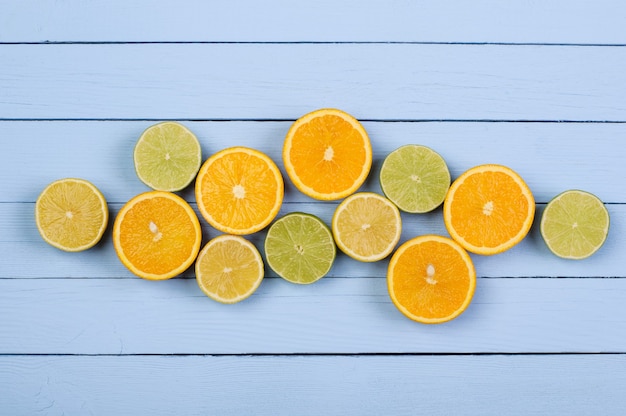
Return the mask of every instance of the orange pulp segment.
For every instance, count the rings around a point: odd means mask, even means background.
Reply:
[[[320,109],[307,114],[295,121],[287,133],[283,149],[283,157],[286,171],[294,184],[302,193],[319,200],[334,200],[343,198],[352,194],[362,185],[369,173],[372,163],[372,149],[368,134],[360,123],[352,116],[338,109]]]

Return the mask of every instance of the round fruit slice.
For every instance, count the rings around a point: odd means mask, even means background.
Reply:
[[[450,174],[444,159],[437,153],[428,147],[419,145],[405,145],[393,151],[385,159],[380,170],[380,183],[383,193],[403,211],[411,213],[425,213],[433,210],[442,204],[450,185]]]
[[[340,110],[334,109],[320,109],[305,115],[294,122],[288,132],[284,143],[283,152],[284,165],[290,179],[302,193],[319,200],[333,200],[340,199],[352,194],[363,184],[369,173],[372,163],[372,150],[368,134],[360,123],[352,116]]]
[[[291,283],[309,284],[318,280],[329,272],[333,264],[336,254],[336,248],[331,231],[322,220],[313,215],[304,213],[290,213],[277,220],[269,229],[265,241],[265,252],[268,265],[280,276]]]
[[[202,235],[199,221],[195,213],[186,201],[173,193],[162,191],[150,191],[136,196],[126,203],[117,215],[113,229],[113,241],[115,250],[122,263],[132,272],[138,276],[150,280],[163,280],[177,276],[191,266],[197,256],[201,243]]]
[[[400,246],[391,258],[388,268],[387,279],[388,290],[393,303],[405,316],[418,322],[431,324],[447,322],[457,317],[467,309],[473,297],[476,284],[476,275],[474,266],[468,253],[457,243],[449,238],[433,235],[425,235],[411,239]]]
[[[194,179],[201,165],[201,147],[195,135],[183,125],[175,122],[164,122],[152,126],[145,130],[138,140],[134,149],[134,161],[136,172],[140,180],[153,189],[165,191],[178,191],[188,186]]]
[[[226,233],[240,235],[252,234],[266,227],[277,215],[282,203],[284,192],[284,184],[282,176],[276,164],[265,154],[257,150],[244,147],[234,147],[220,151],[209,158],[202,166],[196,179],[195,192],[199,210],[202,215],[213,227]]]
[[[374,193],[366,192],[360,192],[352,195],[340,203],[336,209],[332,219],[332,230],[337,246],[347,255],[357,260],[365,262],[373,262],[383,259],[391,253],[400,239],[402,227],[400,213],[397,207],[385,197]]]
[[[452,183],[444,202],[443,212],[445,225],[452,238],[467,250],[476,254],[491,255],[510,249],[521,241],[528,233],[534,220],[535,206],[534,197],[525,182],[516,172],[505,166],[489,164],[477,166],[468,170]]]
[[[226,235],[221,235],[209,241],[201,251],[197,259],[195,268],[197,281],[200,288],[207,296],[221,303],[232,304],[248,298],[259,286],[264,276],[264,265],[260,254],[252,243],[240,236]]]
[[[107,226],[109,213],[106,201],[101,192],[91,183],[83,179],[65,178],[56,181],[48,185],[37,198],[35,206],[35,218],[37,227],[43,239],[51,245],[62,250],[72,252],[82,251],[94,246],[101,239]]]
[[[584,259],[595,253],[604,243],[607,237],[610,223],[608,211],[600,199],[591,193],[579,190],[569,190],[558,195],[548,203],[542,215],[540,227],[542,237],[550,250],[559,257],[570,259]]]

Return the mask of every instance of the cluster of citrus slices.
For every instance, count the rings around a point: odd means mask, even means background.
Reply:
[[[456,318],[468,308],[476,288],[476,272],[470,254],[493,255],[511,249],[527,236],[535,216],[535,198],[519,174],[506,166],[491,164],[472,167],[453,181],[444,158],[426,146],[414,144],[401,146],[386,156],[379,171],[380,193],[358,191],[368,178],[372,165],[372,147],[366,130],[356,118],[338,109],[321,109],[302,116],[292,124],[285,137],[282,155],[284,168],[293,185],[304,194],[317,200],[337,201],[330,226],[312,213],[290,212],[278,217],[285,190],[283,175],[273,160],[261,151],[245,147],[232,147],[216,152],[203,163],[200,142],[190,130],[177,122],[163,122],[147,128],[134,147],[134,164],[138,178],[153,190],[134,196],[120,209],[113,225],[113,244],[120,261],[134,274],[149,281],[173,278],[193,266],[199,287],[208,297],[223,303],[235,303],[247,298],[258,288],[266,272],[262,254],[245,236],[267,229],[263,249],[267,265],[282,278],[296,284],[311,284],[329,273],[334,263],[337,249],[360,262],[374,262],[390,257],[386,283],[392,303],[408,318],[424,323],[441,323]],[[35,210],[37,227],[45,241],[65,251],[81,251],[96,245],[108,225],[108,210],[105,198],[94,185],[85,180],[69,178],[51,183],[38,197]],[[578,259],[590,256],[606,241],[610,219],[602,201],[585,191],[565,191],[548,203],[541,218],[541,234],[550,250],[560,257]],[[409,239],[398,247],[402,231],[402,215],[430,212],[441,206],[448,236],[424,235]],[[195,180],[197,211],[207,223],[223,234],[202,245],[203,236],[199,217],[189,203],[175,193],[189,186]]]

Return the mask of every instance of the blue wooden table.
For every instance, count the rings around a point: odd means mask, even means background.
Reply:
[[[177,1],[2,1],[0,8],[0,415],[330,415],[547,415],[626,415],[626,3],[615,1],[339,1]],[[162,120],[178,120],[197,134],[205,157],[232,144],[253,147],[268,153],[285,173],[280,153],[286,132],[295,118],[321,107],[339,107],[363,121],[372,141],[375,162],[364,190],[380,192],[377,176],[384,156],[402,144],[417,143],[432,147],[447,160],[453,179],[475,164],[498,163],[512,167],[527,181],[537,201],[537,220],[526,240],[511,250],[493,257],[472,256],[479,276],[475,297],[468,310],[453,322],[428,327],[408,320],[392,305],[386,290],[386,261],[365,265],[340,254],[328,276],[311,286],[292,285],[269,271],[257,292],[239,305],[220,305],[201,294],[191,270],[172,280],[154,283],[136,278],[122,266],[113,251],[110,228],[98,246],[83,253],[64,253],[45,244],[36,230],[33,213],[35,198],[49,182],[67,176],[91,180],[107,197],[112,219],[127,200],[148,189],[135,176],[131,151],[142,130]],[[546,203],[559,192],[574,188],[588,190],[606,202],[612,224],[606,246],[583,262],[558,259],[545,247],[536,225]],[[309,211],[329,222],[337,202],[318,202],[301,195],[288,179],[282,212]],[[426,232],[447,235],[440,209],[425,215],[403,215],[403,241]],[[204,241],[220,234],[203,222]],[[265,232],[248,237],[261,249]],[[196,207],[191,188],[179,193]]]

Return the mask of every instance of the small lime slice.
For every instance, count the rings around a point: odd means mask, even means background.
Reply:
[[[387,198],[397,205],[400,210],[411,213],[425,213],[433,210],[443,203],[450,184],[451,177],[445,161],[438,153],[425,146],[412,144],[402,146],[393,151],[385,158],[380,171],[380,184],[383,192]]]
[[[289,213],[279,219],[269,228],[265,241],[265,253],[268,264],[277,274],[289,282],[301,284],[310,284],[325,276],[330,270],[334,262],[336,254],[336,248],[330,228],[320,219],[313,215],[305,213]]]
[[[145,130],[138,140],[134,149],[134,161],[136,172],[140,180],[152,189],[164,191],[180,191],[192,182],[199,170],[201,163],[201,148],[197,138],[191,131],[181,124],[174,122],[164,122],[152,126]]]
[[[583,259],[589,257],[601,247],[607,238],[610,223],[608,211],[601,200],[593,194],[579,190],[568,190],[558,195],[548,203],[542,215],[540,227],[541,234],[549,249],[557,256],[569,259]]]

